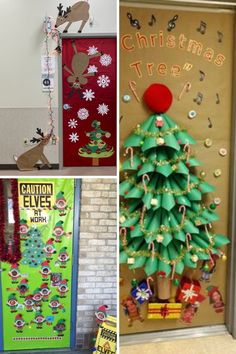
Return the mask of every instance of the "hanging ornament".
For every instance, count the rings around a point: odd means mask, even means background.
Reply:
[[[156,119],[155,123],[156,127],[162,127],[164,124],[163,118],[161,116],[157,116]]]

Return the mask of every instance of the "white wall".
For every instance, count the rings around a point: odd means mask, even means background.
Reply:
[[[57,13],[57,7],[60,0],[4,0],[0,0],[0,21],[1,25],[0,38],[1,47],[0,68],[0,107],[45,107],[45,95],[41,92],[40,71],[40,58],[44,36],[42,32],[42,25],[45,14],[55,17],[56,19]],[[84,29],[84,33],[95,33],[116,32],[116,0],[89,0],[90,6],[90,13],[94,18],[94,23],[91,27],[87,23]],[[61,0],[64,7],[75,4],[76,0]],[[78,32],[79,23],[71,25],[71,31]],[[55,96],[57,99],[57,90],[55,90]]]

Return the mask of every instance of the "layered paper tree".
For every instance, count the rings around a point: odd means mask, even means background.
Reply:
[[[203,195],[214,191],[214,187],[209,184],[202,178],[196,175],[194,167],[199,166],[199,161],[191,154],[191,146],[197,142],[186,132],[182,129],[165,113],[172,101],[172,94],[166,86],[159,84],[153,84],[147,90],[144,96],[145,101],[152,110],[159,113],[152,114],[141,125],[137,125],[132,134],[125,140],[124,144],[126,159],[122,166],[124,178],[120,184],[121,205],[120,210],[120,262],[129,264],[129,269],[143,268],[148,276],[156,272],[161,277],[172,278],[177,274],[182,274],[185,267],[196,268],[199,261],[211,260],[224,254],[219,248],[229,242],[228,238],[223,235],[213,233],[212,223],[218,220],[217,214],[203,203]]]
[[[40,231],[36,227],[32,227],[28,233],[28,237],[24,244],[25,248],[23,254],[23,259],[22,264],[27,265],[34,268],[39,266],[45,258],[45,254],[43,250],[45,246],[45,245],[42,240]]]

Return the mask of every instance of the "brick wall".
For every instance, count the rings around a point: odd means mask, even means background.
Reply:
[[[79,348],[87,348],[91,347],[91,339],[94,335],[94,331],[97,328],[94,319],[94,313],[98,306],[104,304],[109,305],[109,314],[116,315],[116,238],[116,190],[117,186],[115,178],[92,179],[82,178],[81,205],[79,265],[78,293],[77,322],[77,344]]]

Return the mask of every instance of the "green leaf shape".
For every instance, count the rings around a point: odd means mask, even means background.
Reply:
[[[199,186],[199,190],[200,190],[202,194],[213,192],[215,191],[215,187],[206,182],[201,182]]]
[[[231,241],[225,236],[220,234],[216,234],[214,238],[214,246],[218,248],[219,247],[220,247],[229,243]]]

